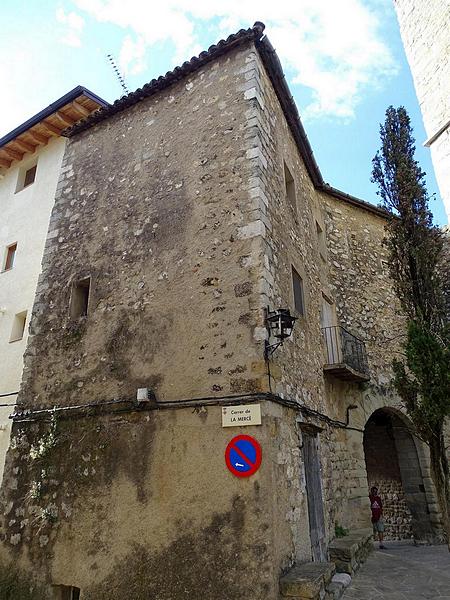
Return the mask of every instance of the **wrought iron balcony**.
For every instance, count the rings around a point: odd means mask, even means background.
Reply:
[[[328,327],[322,328],[325,350],[325,360],[324,371],[342,380],[362,382],[370,380],[369,370],[366,351],[364,342],[353,335],[341,326]]]

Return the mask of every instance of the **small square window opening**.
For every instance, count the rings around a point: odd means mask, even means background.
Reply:
[[[284,165],[285,189],[286,198],[288,202],[297,214],[297,207],[295,187],[295,183],[291,173],[287,166],[285,162]]]
[[[57,600],[80,600],[80,588],[72,586],[59,585],[55,587],[57,591]]]
[[[316,229],[318,242],[319,252],[320,255],[323,260],[326,260],[326,247],[325,234],[323,230],[318,221],[316,221]]]
[[[5,260],[4,269],[5,271],[9,270],[13,268],[15,258],[17,247],[17,243],[15,243],[7,247],[6,252],[6,256]]]
[[[24,188],[34,183],[36,175],[37,167],[37,165],[34,165],[34,166],[25,171],[24,183],[23,186]]]
[[[70,308],[70,314],[71,318],[76,319],[85,316],[87,316],[88,312],[89,299],[90,287],[90,279],[89,277],[85,279],[78,282],[73,285],[72,290]]]
[[[34,183],[36,178],[37,170],[37,162],[31,165],[28,163],[27,165],[20,168],[19,171],[16,189],[16,193],[17,193],[28,187]]]
[[[297,271],[292,266],[292,278],[294,298],[294,306],[296,311],[299,315],[304,316],[305,314],[304,291],[303,286],[303,281]]]
[[[22,339],[24,335],[27,315],[27,311],[23,311],[23,312],[16,314],[13,321],[13,325],[10,338],[10,342],[18,341]]]

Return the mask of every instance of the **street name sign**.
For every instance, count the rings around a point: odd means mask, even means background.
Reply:
[[[261,425],[261,404],[250,404],[248,405],[242,405],[222,407],[222,427],[244,426],[255,425]]]

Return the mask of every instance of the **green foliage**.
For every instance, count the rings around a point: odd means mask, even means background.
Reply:
[[[349,532],[350,531],[340,525],[336,522],[335,525],[335,537],[338,538],[342,538],[348,535]]]
[[[396,293],[408,319],[408,331],[403,345],[405,356],[404,360],[394,359],[393,364],[395,386],[419,435],[430,447],[431,469],[446,530],[450,538],[450,525],[448,509],[449,493],[449,470],[446,454],[443,431],[445,418],[450,415],[450,330],[445,321],[444,286],[440,266],[443,247],[443,238],[439,229],[433,225],[431,212],[428,207],[429,200],[425,184],[425,174],[421,169],[414,157],[415,148],[409,116],[403,106],[395,110],[392,106],[387,109],[385,124],[380,126],[381,148],[373,160],[372,182],[377,183],[384,207],[390,215],[385,243],[390,253],[390,273]]]
[[[384,207],[390,214],[385,242],[390,252],[390,273],[397,295],[408,318],[408,332],[404,346],[406,361],[394,360],[395,385],[418,431],[427,442],[439,433],[446,416],[450,414],[449,386],[450,370],[449,330],[444,321],[443,283],[438,269],[443,247],[442,233],[432,224],[432,215],[428,207],[428,196],[425,184],[425,174],[421,169],[414,157],[415,148],[409,116],[403,106],[395,110],[392,106],[387,109],[385,124],[380,126],[381,148],[373,160],[372,181],[377,182]]]
[[[410,319],[426,322],[433,332],[442,326],[443,303],[442,284],[437,266],[442,252],[443,238],[439,228],[433,225],[431,212],[428,207],[429,199],[425,184],[425,174],[421,169],[414,157],[415,148],[409,116],[403,106],[395,110],[392,106],[387,109],[385,124],[380,126],[381,148],[373,160],[372,181],[378,184],[378,195],[383,199],[383,206],[391,215],[388,225],[388,236],[385,242],[390,252],[390,272],[399,299],[403,308]]]
[[[12,566],[2,566],[0,568],[0,596],[1,600],[45,600],[46,596],[43,589],[34,583]]]
[[[395,385],[406,406],[408,413],[421,437],[426,440],[430,440],[450,413],[450,346],[448,336],[440,339],[420,323],[411,320],[408,329],[407,340],[405,345],[406,363],[394,360]]]

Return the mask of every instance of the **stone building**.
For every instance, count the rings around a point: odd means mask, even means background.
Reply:
[[[417,95],[421,109],[425,128],[428,137],[424,145],[430,148],[436,177],[449,220],[450,220],[450,37],[448,33],[450,25],[450,3],[439,0],[394,0],[403,43],[412,74]]]
[[[392,536],[434,540],[441,530],[424,446],[413,437],[391,385],[391,362],[404,323],[388,278],[383,240],[386,213],[324,183],[286,83],[281,66],[260,22],[250,29],[242,30],[71,129],[56,194],[32,318],[21,389],[2,490],[3,516],[0,556],[4,565],[13,560],[21,579],[45,589],[43,597],[95,599],[144,599],[276,600],[279,596],[279,577],[295,563],[325,560],[337,526],[355,530],[369,525],[368,484],[377,482],[394,511],[387,515]],[[224,452],[235,433],[253,436],[263,449],[261,467],[250,477],[236,477],[226,468]],[[261,407],[261,425],[222,427],[223,410],[241,406]],[[275,349],[281,330],[282,308],[297,318],[292,335]]]
[[[2,214],[0,234],[0,398],[3,404],[14,405],[22,374],[22,357],[26,347],[28,326],[41,264],[48,227],[66,141],[61,135],[62,131],[107,103],[81,85],[73,89],[0,139],[0,203]],[[0,482],[9,441],[11,406],[2,406],[0,410]]]

